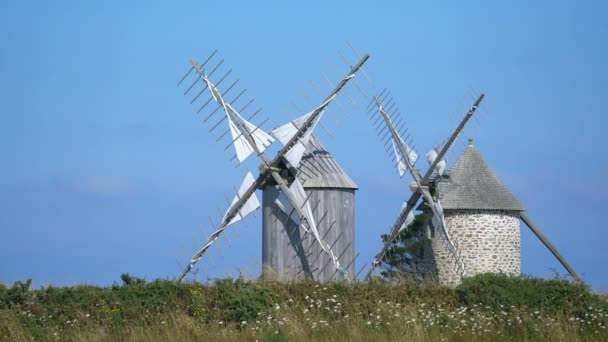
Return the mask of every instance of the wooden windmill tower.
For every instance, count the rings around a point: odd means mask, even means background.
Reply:
[[[304,173],[306,165],[321,166],[310,157],[321,152],[322,147],[312,134],[325,110],[368,59],[368,55],[363,56],[347,73],[323,100],[310,111],[299,118],[275,129],[271,133],[283,145],[272,160],[264,151],[276,140],[260,128],[267,120],[258,125],[250,123],[259,110],[245,119],[244,112],[253,100],[249,101],[239,110],[235,109],[237,101],[246,90],[242,91],[230,101],[225,98],[238,82],[238,79],[221,92],[219,86],[233,70],[227,71],[217,82],[210,79],[223,63],[223,59],[207,72],[205,66],[217,55],[217,50],[201,64],[193,60],[190,69],[177,85],[182,83],[189,75],[194,74],[194,80],[184,93],[186,95],[197,84],[202,84],[201,88],[190,103],[195,103],[207,90],[210,96],[198,111],[202,111],[209,103],[216,102],[215,108],[204,118],[205,123],[219,111],[225,114],[212,126],[211,132],[226,120],[229,128],[217,139],[230,135],[231,141],[226,148],[233,146],[237,152],[232,160],[237,159],[241,163],[254,153],[260,158],[259,173],[256,179],[250,171],[246,176],[218,226],[214,226],[214,232],[208,237],[206,242],[193,256],[177,278],[178,283],[182,280],[229,226],[244,218],[261,206],[255,194],[256,190],[263,190],[264,214],[264,260],[276,272],[286,272],[278,275],[280,279],[294,279],[301,276],[293,276],[297,264],[303,277],[325,280],[334,279],[336,273],[347,274],[346,256],[352,258],[349,245],[341,246],[340,255],[334,252],[337,242],[328,243],[332,230],[330,226],[338,221],[328,216],[325,206],[336,200],[318,198],[323,192],[314,187],[315,177],[307,178]],[[300,259],[284,261],[290,248],[299,252],[294,255]],[[305,190],[303,183],[310,183],[310,192]],[[272,230],[284,228],[284,232]],[[306,161],[307,152],[310,161]]]
[[[354,226],[354,209],[356,185],[313,134],[307,145],[298,170],[298,178],[309,197],[313,214],[321,239],[329,242],[345,272],[339,272],[328,256],[319,249],[319,245],[306,233],[302,236],[297,222],[287,219],[287,214],[278,202],[281,198],[280,188],[268,184],[263,191],[263,248],[262,257],[265,275],[269,277],[276,277],[281,280],[314,279],[323,282],[341,280],[352,280],[354,276]]]
[[[406,202],[383,247],[376,256],[366,277],[370,277],[377,266],[383,261],[390,246],[399,234],[403,233],[414,218],[412,212],[421,196],[425,201],[418,207],[426,213],[424,256],[421,268],[425,278],[437,279],[442,284],[452,286],[459,284],[463,277],[489,272],[495,272],[516,275],[520,273],[520,220],[524,222],[566,269],[575,281],[580,282],[580,278],[549,241],[523,212],[523,206],[501,183],[470,141],[468,146],[450,171],[445,172],[446,162],[442,159],[478,107],[485,95],[481,94],[456,128],[440,149],[433,149],[425,156],[430,165],[423,177],[414,165],[418,157],[417,153],[404,142],[393,122],[396,115],[385,110],[381,96],[375,96],[372,103],[376,104],[378,119],[382,118],[383,125],[378,125],[377,129],[385,130],[389,133],[386,145],[391,141],[392,149],[386,149],[393,154],[401,176],[408,169],[414,180],[410,186],[413,193]]]

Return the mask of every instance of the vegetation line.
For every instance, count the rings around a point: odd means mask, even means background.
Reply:
[[[105,288],[95,286],[49,287],[31,290],[31,281],[17,282],[11,287],[0,285],[0,341],[166,341],[227,340],[269,341],[292,340],[372,341],[381,340],[430,341],[453,340],[460,341],[533,340],[572,341],[583,340],[608,340],[608,301],[606,296],[593,293],[586,286],[559,279],[548,280],[487,274],[467,279],[455,289],[430,284],[416,285],[410,283],[388,284],[377,279],[364,283],[346,283],[324,284],[313,282],[283,283],[237,279],[218,279],[212,284],[187,283],[179,284],[166,280],[147,281],[124,274],[121,283]]]

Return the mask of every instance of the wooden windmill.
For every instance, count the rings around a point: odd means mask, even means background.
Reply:
[[[414,179],[410,187],[413,193],[404,204],[401,212],[392,228],[384,245],[373,261],[366,278],[370,277],[377,266],[383,261],[390,246],[397,237],[414,219],[412,212],[416,207],[419,199],[423,197],[423,204],[418,208],[424,210],[430,218],[426,222],[429,238],[425,247],[425,261],[428,273],[434,273],[444,285],[455,285],[459,283],[463,277],[494,270],[512,274],[519,274],[519,224],[515,225],[512,220],[521,219],[553,254],[576,281],[580,279],[571,267],[523,211],[523,207],[519,203],[501,183],[485,163],[470,141],[469,145],[457,162],[451,172],[445,172],[446,164],[443,158],[479,106],[485,95],[480,95],[451,135],[440,149],[434,149],[425,155],[430,166],[423,176],[414,166],[418,157],[417,153],[401,138],[398,127],[393,124],[398,111],[390,113],[383,104],[384,99],[381,94],[374,97],[370,105],[375,104],[373,115],[379,114],[376,123],[382,119],[382,123],[375,127],[381,131],[388,130],[385,135],[387,151],[393,154],[398,169],[401,175],[408,169]],[[499,240],[495,246],[484,245],[488,240],[481,239],[470,245],[467,240],[472,236],[470,218],[474,215],[480,216],[485,213],[510,222],[506,229],[516,235],[517,240],[509,243]],[[494,249],[506,248],[507,253],[516,253],[517,265],[504,267],[503,259],[493,263],[487,262],[487,258],[502,258]],[[476,228],[483,230],[491,229],[486,221]],[[477,249],[478,254],[473,253],[468,249]],[[492,236],[493,241],[497,241],[497,236]],[[432,249],[432,256],[426,251]]]
[[[287,218],[288,213],[283,207],[282,193],[278,187],[270,185],[263,189],[263,225],[262,261],[265,268],[264,273],[267,277],[285,281],[286,280],[314,279],[323,282],[354,279],[355,248],[354,244],[355,226],[355,191],[358,187],[313,134],[306,146],[306,150],[298,168],[297,177],[308,195],[313,217],[316,223],[319,234],[323,240],[328,242],[341,264],[342,272],[334,266],[327,254],[321,252],[312,235],[301,230],[298,223]]]
[[[176,280],[180,282],[209,249],[227,227],[242,219],[261,206],[255,194],[256,190],[276,189],[275,195],[272,199],[272,205],[278,206],[283,213],[284,223],[293,221],[302,239],[292,240],[291,243],[298,244],[298,248],[307,252],[312,250],[317,252],[300,254],[310,266],[304,273],[311,277],[326,279],[320,276],[320,269],[309,264],[331,263],[336,272],[347,273],[348,265],[341,265],[340,256],[334,253],[332,244],[327,243],[319,231],[319,221],[315,219],[314,206],[311,193],[306,192],[298,175],[298,168],[307,151],[316,140],[312,134],[314,129],[328,106],[368,59],[368,55],[363,56],[346,74],[321,103],[299,118],[275,129],[271,132],[283,146],[272,160],[265,152],[266,148],[276,140],[260,128],[267,120],[258,125],[253,125],[250,121],[259,111],[254,112],[247,120],[242,116],[244,111],[253,100],[249,102],[238,111],[232,106],[244,92],[239,93],[231,102],[224,99],[238,81],[234,82],[222,91],[218,88],[231,70],[215,82],[210,79],[222,63],[223,59],[207,73],[205,66],[216,56],[217,50],[201,64],[192,59],[190,69],[177,85],[182,83],[189,75],[194,74],[195,79],[185,92],[185,96],[196,85],[202,80],[202,88],[190,103],[194,103],[207,90],[211,95],[198,111],[199,113],[212,101],[216,103],[216,108],[204,119],[205,123],[220,110],[225,114],[212,127],[212,131],[226,120],[229,127],[218,140],[230,133],[231,141],[227,148],[233,146],[237,152],[233,158],[241,162],[254,153],[260,158],[259,175],[255,178],[250,171],[246,176],[220,223],[204,244],[194,255]],[[310,242],[306,246],[301,242],[306,237],[317,246],[313,248]],[[272,197],[264,193],[265,203]],[[276,242],[270,241],[267,246],[277,246]],[[264,232],[265,236],[271,236],[270,232]]]

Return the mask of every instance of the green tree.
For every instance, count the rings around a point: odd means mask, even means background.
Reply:
[[[381,264],[381,274],[387,281],[400,281],[404,280],[411,281],[420,282],[424,280],[421,270],[421,265],[424,253],[423,227],[426,219],[424,214],[418,214],[410,225],[400,231],[398,235],[390,245],[384,258]],[[389,235],[384,233],[381,237],[384,244],[388,240]]]

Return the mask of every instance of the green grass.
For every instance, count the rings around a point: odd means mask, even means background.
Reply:
[[[30,289],[31,282],[16,282],[11,288],[0,285],[0,341],[172,341],[213,340],[282,341],[291,340],[374,341],[378,340],[429,341],[453,340],[458,341],[533,340],[573,341],[580,340],[608,340],[608,302],[606,297],[592,293],[587,287],[562,280],[543,280],[523,277],[513,278],[497,275],[483,275],[468,279],[458,288],[452,289],[430,284],[421,286],[409,284],[387,285],[378,280],[365,283],[320,284],[313,282],[283,283],[221,279],[212,284],[187,283],[178,285],[169,281],[159,280],[148,282],[123,274],[123,284],[103,288],[91,286],[49,287],[34,290]]]

